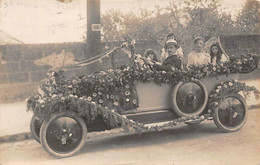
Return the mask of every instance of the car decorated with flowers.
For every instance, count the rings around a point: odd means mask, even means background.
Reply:
[[[244,96],[241,92],[248,93],[253,92],[257,98],[259,94],[255,87],[250,87],[243,83],[238,82],[239,74],[243,74],[251,72],[257,68],[258,60],[255,56],[248,54],[240,57],[231,56],[230,61],[221,65],[214,65],[210,64],[202,66],[192,66],[188,69],[165,71],[159,71],[141,67],[136,64],[130,67],[123,67],[116,69],[111,69],[106,72],[102,71],[93,74],[73,78],[68,80],[64,78],[63,70],[56,71],[50,70],[47,74],[47,80],[39,89],[39,94],[28,99],[27,104],[27,108],[33,111],[34,115],[31,121],[31,132],[36,141],[40,143],[47,152],[56,157],[67,157],[73,155],[82,148],[85,144],[87,136],[87,132],[100,131],[118,127],[122,127],[126,129],[130,126],[139,133],[145,131],[155,131],[170,128],[180,123],[193,124],[197,124],[205,120],[213,120],[219,129],[225,132],[231,132],[236,131],[242,128],[246,121],[247,115],[247,108]]]

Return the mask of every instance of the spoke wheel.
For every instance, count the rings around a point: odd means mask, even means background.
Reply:
[[[39,121],[35,116],[34,114],[33,116],[30,123],[30,130],[33,137],[39,144],[40,142],[40,136],[39,138],[40,133],[40,129],[41,129],[42,122]]]
[[[246,103],[243,98],[243,97],[237,94],[235,94],[226,96],[222,99],[221,99],[217,108],[214,112],[214,121],[218,128],[225,132],[232,132],[237,131],[243,127],[246,121],[247,117],[247,107]]]
[[[171,97],[172,107],[173,111],[179,116],[182,117],[186,117],[197,116],[201,114],[205,108],[207,104],[208,98],[208,94],[207,90],[205,86],[201,81],[197,80],[192,80],[188,82],[180,82],[173,88]]]
[[[59,158],[68,157],[73,155],[77,152],[84,146],[87,136],[87,128],[85,123],[83,119],[79,116],[73,112],[64,112],[56,114],[47,122],[44,122],[40,132],[40,138],[43,148],[50,154],[54,156]]]

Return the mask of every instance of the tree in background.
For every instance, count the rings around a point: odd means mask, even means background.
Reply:
[[[260,30],[259,28],[260,26],[260,2],[257,0],[247,0],[243,8],[240,12],[237,17],[237,25],[240,30],[241,33],[244,34],[259,34]]]
[[[209,39],[210,37],[227,35],[250,34],[259,34],[259,3],[257,0],[247,0],[247,1],[235,19],[232,19],[231,14],[222,11],[220,0],[195,0],[193,1],[183,1],[179,3],[172,1],[167,7],[163,8],[156,6],[154,10],[150,11],[146,9],[142,9],[137,13],[131,12],[125,14],[116,10],[112,10],[102,16],[101,20],[103,27],[102,31],[104,40],[122,40],[125,35],[129,34],[137,40],[160,40],[163,45],[163,40],[167,33],[174,32],[178,41],[184,49],[184,53],[192,50],[194,37],[199,36]]]
[[[101,19],[102,26],[102,30],[101,35],[102,33],[102,39],[107,40],[113,41],[114,40],[119,40],[123,39],[121,38],[125,32],[124,31],[124,22],[125,22],[124,18],[124,14],[121,12],[117,10],[111,10],[104,15],[102,15],[102,21]]]

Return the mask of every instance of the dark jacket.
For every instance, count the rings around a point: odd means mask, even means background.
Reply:
[[[172,66],[177,69],[181,69],[182,67],[182,62],[178,56],[176,55],[172,55],[168,57],[163,61],[162,65],[154,64],[155,69],[157,70],[161,70],[170,71]]]

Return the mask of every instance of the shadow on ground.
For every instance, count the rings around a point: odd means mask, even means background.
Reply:
[[[214,123],[210,122],[208,123],[204,123],[197,125],[192,126],[184,125],[179,126],[175,128],[161,131],[153,132],[147,132],[140,134],[128,134],[110,137],[98,139],[91,140],[87,140],[85,146],[78,155],[84,153],[88,153],[113,149],[118,148],[122,148],[141,147],[149,145],[160,145],[162,144],[171,142],[172,143],[179,141],[184,141],[190,139],[194,139],[207,136],[213,136],[222,132],[216,127]]]

